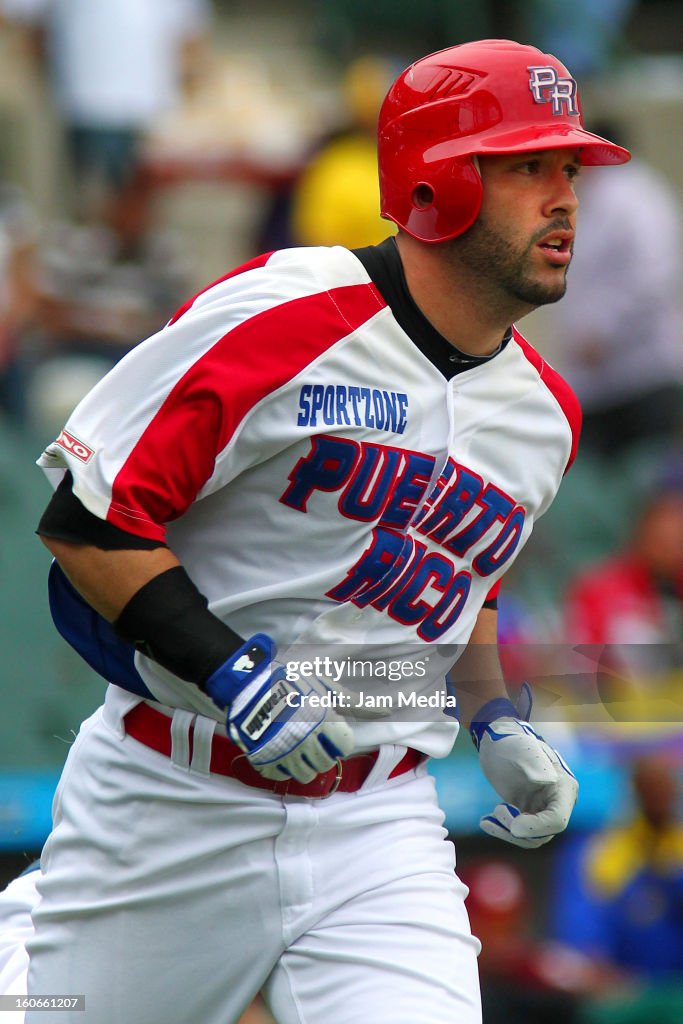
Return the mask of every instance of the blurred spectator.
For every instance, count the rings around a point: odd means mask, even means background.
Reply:
[[[662,754],[654,752],[635,760],[632,771],[634,806],[632,817],[624,825],[609,828],[563,846],[556,864],[553,931],[558,940],[588,956],[602,960],[621,973],[622,980],[617,990],[588,1008],[584,1020],[629,1024],[680,1022],[683,1011],[683,828],[679,816],[679,780],[676,765]]]
[[[24,330],[36,319],[37,299],[35,288],[35,262],[37,235],[37,220],[34,210],[19,187],[8,183],[0,183],[0,410],[19,420],[23,419],[25,400],[25,367],[22,348]]]
[[[135,186],[139,147],[144,132],[165,110],[177,103],[182,85],[201,67],[203,41],[210,11],[207,0],[7,0],[0,0],[0,10],[7,18],[27,26],[35,53],[46,69],[64,129],[67,146],[76,174],[76,199],[80,214],[87,219],[103,218],[115,228],[123,244],[134,247],[145,228],[147,209]]]
[[[104,227],[80,226],[62,222],[48,226],[40,252],[39,281],[44,323],[50,327],[52,344],[79,354],[102,355],[113,363],[129,350],[131,346],[161,327],[186,295],[188,269],[180,242],[171,232],[151,232],[147,234],[134,260],[117,259],[117,241],[114,233]]]
[[[600,168],[583,170],[579,185],[581,214],[570,278],[569,294],[551,310],[557,346],[553,360],[577,393],[584,411],[581,453],[612,457],[629,452],[644,440],[662,443],[681,436],[683,417],[683,316],[680,299],[683,273],[681,258],[681,209],[674,190],[645,163],[635,158],[614,181],[607,181]],[[606,130],[614,135],[613,126],[593,125],[599,135]]]
[[[528,0],[522,7],[524,24],[531,42],[546,51],[556,54],[580,80],[603,75],[623,46],[623,32],[629,17],[637,5],[637,0],[575,0],[571,5],[558,3],[554,0]]]
[[[516,867],[504,860],[483,860],[459,867],[459,875],[470,890],[466,903],[473,933],[482,941],[483,946],[479,961],[482,989],[483,1024],[574,1024],[585,997],[609,988],[615,980],[614,972],[566,944],[535,937],[530,892],[523,875]]]
[[[363,57],[349,66],[344,77],[343,90],[349,124],[319,148],[295,184],[292,196],[292,233],[295,244],[312,245],[340,244],[350,248],[377,244],[392,232],[390,225],[379,216],[379,187],[377,173],[376,130],[377,118],[381,101],[395,75],[395,69],[390,61],[377,57]]]
[[[601,655],[601,692],[603,699],[614,700],[635,695],[659,678],[666,679],[683,665],[683,465],[673,462],[652,484],[635,523],[628,543],[614,555],[591,565],[576,576],[569,586],[566,601],[566,639],[569,644],[606,645]]]
[[[376,133],[377,116],[382,99],[397,70],[389,59],[376,55],[367,55],[351,63],[345,71],[341,85],[343,111],[340,124],[318,142],[299,175],[277,194],[264,222],[258,247],[266,251],[288,245],[342,245],[351,248],[377,244],[396,230],[379,216],[379,188],[377,172]]]
[[[44,438],[56,435],[74,404],[132,347],[162,327],[189,291],[189,268],[179,241],[169,232],[148,232],[137,249],[136,259],[121,260],[115,233],[103,226],[56,223],[47,227],[39,252],[37,285],[41,330],[39,338],[34,338],[35,357],[26,393],[27,414],[36,434]]]
[[[318,0],[314,7],[318,23],[318,37],[322,46],[336,55],[348,56],[366,48],[385,47],[402,54],[402,67],[417,58],[421,52],[430,52],[456,43],[479,38],[515,38],[514,26],[517,5],[494,0],[483,3],[473,3],[469,0],[421,0],[420,4],[387,0]]]

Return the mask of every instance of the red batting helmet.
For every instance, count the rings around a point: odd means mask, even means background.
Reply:
[[[456,237],[472,225],[480,210],[483,185],[473,155],[516,153],[557,148],[580,149],[581,162],[590,165],[625,163],[630,157],[628,151],[584,129],[576,82],[558,59],[533,47],[506,40],[482,40],[448,48],[417,61],[400,75],[388,91],[379,114],[378,151],[382,216],[395,222],[414,237],[426,242],[440,242]],[[425,194],[432,201],[424,205]]]

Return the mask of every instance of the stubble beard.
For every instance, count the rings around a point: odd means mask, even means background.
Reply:
[[[480,216],[468,230],[450,243],[452,254],[460,266],[472,272],[472,278],[476,280],[479,291],[487,296],[487,301],[498,304],[515,303],[534,308],[559,301],[564,296],[567,287],[566,268],[557,267],[553,282],[544,282],[535,277],[530,270],[531,256],[538,241],[554,229],[564,230],[569,227],[566,220],[558,220],[538,234],[524,247],[514,244],[500,232],[490,225]]]

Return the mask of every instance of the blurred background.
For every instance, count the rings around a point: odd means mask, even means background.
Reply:
[[[467,737],[460,737],[452,756],[432,767],[469,895],[474,930],[485,941],[481,962],[487,1023],[682,1021],[683,1017],[683,683],[683,279],[681,213],[683,206],[683,7],[679,0],[478,0],[373,0],[116,0],[0,0],[0,694],[0,885],[36,856],[49,830],[51,795],[75,729],[101,701],[103,685],[59,638],[50,621],[45,584],[49,558],[32,531],[50,494],[35,461],[83,393],[129,349],[159,327],[196,290],[258,252],[284,245],[340,243],[352,247],[380,241],[394,230],[378,218],[374,131],[379,102],[397,71],[425,53],[474,38],[509,37],[552,51],[579,77],[587,126],[631,148],[635,160],[619,170],[585,170],[580,179],[581,216],[567,298],[526,318],[520,328],[580,394],[586,417],[583,446],[561,492],[502,589],[501,629],[510,688],[531,680],[541,731],[567,755],[581,781],[579,804],[567,835],[530,855],[477,836],[477,821],[494,800]],[[251,1020],[267,1020],[264,1008],[254,1004]]]

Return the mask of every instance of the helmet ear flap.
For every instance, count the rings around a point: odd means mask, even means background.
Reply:
[[[404,221],[401,226],[416,238],[429,242],[445,241],[460,235],[472,225],[480,211],[483,194],[481,179],[475,158],[469,155],[441,161],[429,168],[423,180],[418,181],[412,190]]]

